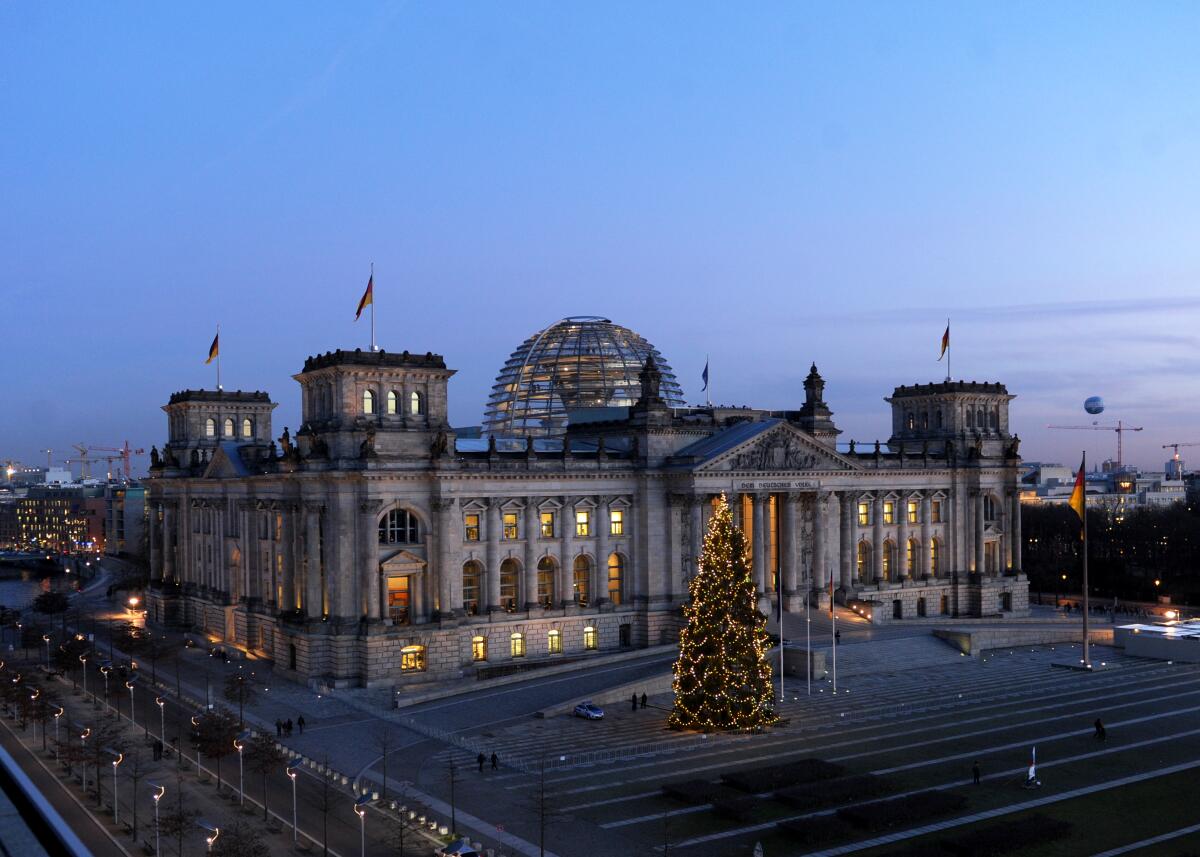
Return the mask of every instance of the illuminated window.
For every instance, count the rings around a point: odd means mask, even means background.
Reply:
[[[483,573],[482,564],[473,560],[463,564],[463,579],[462,583],[463,593],[463,608],[470,615],[478,615],[481,584]]]
[[[369,390],[364,390],[362,408],[364,414],[368,415],[372,415],[376,413],[375,395],[373,391]]]
[[[608,598],[615,606],[622,603],[624,568],[624,560],[621,554],[613,552],[608,559]]]
[[[595,627],[588,626],[584,628],[584,648],[590,650],[594,650],[598,648],[598,635]]]
[[[397,413],[398,401],[398,397],[396,391],[388,391],[386,399],[386,413],[389,415],[394,415]]]
[[[860,581],[867,580],[871,570],[872,550],[869,542],[863,540],[858,543],[857,556],[857,576]]]
[[[545,511],[540,513],[540,534],[542,538],[554,538],[555,532],[555,516],[553,511]]]
[[[588,604],[590,592],[590,558],[581,555],[574,560],[573,573],[574,596],[577,603],[582,606]]]
[[[417,391],[413,391],[410,395],[410,413],[413,415],[422,415],[425,411],[424,399],[423,394]]]
[[[282,541],[283,537],[283,515],[276,512],[274,520],[274,537],[275,541]]]
[[[487,639],[483,636],[477,635],[472,638],[472,646],[471,648],[473,661],[487,661]]]
[[[514,540],[518,538],[518,517],[517,513],[503,513],[503,538],[507,540]]]
[[[576,535],[580,537],[588,537],[590,534],[590,512],[585,510],[576,511]]]
[[[516,560],[509,558],[502,562],[500,568],[500,594],[502,605],[509,611],[515,610],[518,591],[519,566]]]
[[[408,576],[395,576],[387,578],[387,596],[389,616],[395,624],[408,624],[410,599],[409,582]]]
[[[415,515],[403,509],[393,509],[379,522],[379,543],[384,544],[413,544],[418,542],[418,521]]]
[[[907,517],[908,523],[912,524],[919,523],[919,501],[910,500],[907,504]]]
[[[526,652],[524,635],[519,632],[513,632],[510,638],[510,653],[512,658],[524,657]]]
[[[234,420],[231,418],[226,418],[223,423],[223,436],[228,437],[234,437]]]
[[[548,633],[548,650],[550,654],[555,654],[562,653],[562,643],[561,632],[558,630],[550,630]]]
[[[869,502],[858,502],[858,526],[868,526],[870,523]]]
[[[253,435],[253,421],[249,418],[243,418],[242,423],[242,438],[251,438]]]
[[[931,515],[930,513],[931,523],[942,523],[942,517],[941,513],[942,505],[940,500],[931,500]]]
[[[480,515],[476,513],[469,513],[464,515],[464,536],[466,541],[480,541]]]
[[[889,539],[884,542],[882,558],[882,573],[885,580],[894,580],[896,547],[895,543]]]
[[[938,539],[934,538],[930,540],[929,550],[930,568],[930,573],[935,576],[939,573],[940,551],[940,543]]]
[[[916,561],[919,549],[919,545],[913,538],[906,541],[906,555],[904,569],[906,575],[913,576],[916,571]]]
[[[915,429],[915,418],[913,412],[906,412],[905,419],[905,424],[907,430],[911,431]]]
[[[623,535],[623,510],[615,509],[610,511],[610,535],[618,536]]]
[[[424,671],[426,668],[425,646],[411,645],[401,649],[401,668],[402,672],[416,671]]]
[[[543,557],[539,562],[537,568],[537,597],[538,603],[549,607],[553,602],[555,591],[556,565],[554,560],[550,557]]]
[[[890,525],[895,523],[894,504],[892,501],[885,501],[883,505],[883,510],[884,524]]]

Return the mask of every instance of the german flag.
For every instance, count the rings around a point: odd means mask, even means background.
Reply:
[[[950,327],[948,322],[941,341],[941,348],[938,360],[939,362],[945,355],[948,349],[950,342]]]
[[[373,304],[373,274],[371,274],[366,289],[361,298],[357,308],[355,320],[357,321],[361,316],[362,313],[367,306]]]
[[[219,355],[219,332],[215,335],[211,344],[205,364],[206,365],[210,364]]]
[[[1069,500],[1069,504],[1079,517],[1082,524],[1085,518],[1085,509],[1086,505],[1085,494],[1085,463],[1086,459],[1084,458],[1078,471],[1073,491]]]

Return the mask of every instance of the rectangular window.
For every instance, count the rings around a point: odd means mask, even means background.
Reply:
[[[908,523],[912,524],[919,523],[919,503],[916,501],[908,501],[907,506],[907,517]]]
[[[931,500],[931,523],[942,523],[941,508],[941,500]]]
[[[387,595],[389,616],[395,624],[407,624],[409,620],[409,576],[394,576],[387,579]]]
[[[895,523],[894,504],[892,501],[884,501],[883,508],[884,524],[890,525]]]
[[[510,642],[510,653],[512,658],[524,657],[526,653],[524,635],[518,632],[511,635]]]
[[[280,543],[283,539],[283,515],[278,513],[275,515],[274,528],[274,540]]]
[[[472,639],[472,660],[477,662],[482,661],[486,661],[487,657],[487,642],[485,637],[481,636],[474,636]]]
[[[557,654],[562,653],[562,640],[560,631],[551,629],[548,633],[548,649],[550,654]]]
[[[480,541],[480,515],[476,513],[464,515],[464,537],[466,541]]]
[[[598,648],[598,637],[596,627],[589,626],[584,628],[584,647],[588,650],[594,650]]]
[[[503,513],[503,538],[506,540],[514,540],[518,538],[518,517],[517,513]]]
[[[401,651],[402,658],[401,663],[401,668],[402,672],[415,671],[422,671],[426,670],[425,650],[424,646],[413,645],[404,647]]]
[[[576,511],[576,536],[583,537],[588,537],[590,534],[590,511]]]
[[[623,510],[614,509],[610,511],[610,535],[618,536],[623,535]]]
[[[870,524],[869,513],[869,504],[866,502],[858,502],[858,526],[867,526]]]
[[[554,538],[555,532],[555,526],[554,513],[548,511],[540,513],[540,534],[542,538]]]

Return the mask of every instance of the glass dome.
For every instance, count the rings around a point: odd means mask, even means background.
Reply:
[[[564,318],[527,339],[510,357],[496,378],[484,418],[484,432],[497,437],[533,436],[552,437],[564,434],[570,411],[588,408],[632,406],[640,396],[639,374],[648,356],[652,353],[662,375],[661,395],[669,406],[683,406],[683,393],[669,365],[660,352],[638,334],[601,317],[581,316]]]

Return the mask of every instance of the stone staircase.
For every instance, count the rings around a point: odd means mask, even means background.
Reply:
[[[963,658],[959,651],[948,643],[929,634],[908,637],[886,638],[869,642],[849,642],[839,644],[837,651],[838,677],[868,674],[887,674],[960,662]],[[826,669],[832,669],[830,646],[814,647],[814,651],[824,651]]]

